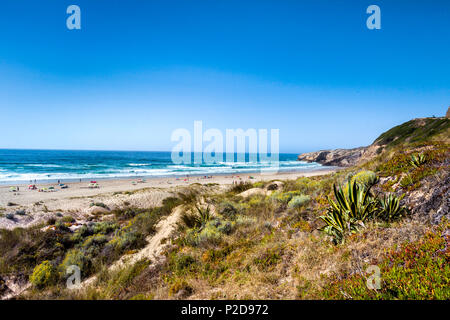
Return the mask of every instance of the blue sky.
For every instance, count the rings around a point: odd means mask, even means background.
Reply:
[[[202,120],[205,128],[253,128],[280,129],[280,151],[296,153],[324,148],[351,147],[370,144],[380,133],[411,118],[444,114],[450,102],[450,1],[320,1],[213,0],[193,1],[150,0],[146,1],[80,0],[43,0],[37,1],[3,0],[0,12],[0,148],[98,149],[121,150],[170,150],[174,144],[170,139],[172,131],[178,128],[193,130],[193,120]],[[66,8],[72,4],[80,5],[82,18],[82,30],[67,30],[66,25]],[[381,8],[381,30],[368,30],[366,8],[375,3]]]

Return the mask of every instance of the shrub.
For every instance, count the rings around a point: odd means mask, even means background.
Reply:
[[[154,297],[150,294],[138,293],[140,294],[137,294],[130,298],[129,300],[152,300],[153,298]]]
[[[109,207],[103,203],[101,202],[97,202],[95,203],[91,203],[90,205],[91,207],[96,206],[104,208],[108,210],[109,210]]]
[[[328,207],[326,215],[320,217],[326,224],[322,229],[324,232],[333,237],[333,242],[337,244],[343,242],[346,236],[354,233],[358,231],[360,227],[364,227],[364,221],[369,218],[373,217],[376,213],[377,209],[376,205],[377,201],[370,195],[370,187],[366,188],[354,181],[348,183],[346,191],[343,191],[342,188],[337,189],[336,185],[333,186],[336,202],[328,198],[330,206]]]
[[[79,243],[79,242],[83,241],[84,238],[93,234],[92,226],[84,225],[82,227],[75,231],[73,235],[71,236],[70,240],[75,243]]]
[[[281,259],[282,252],[282,248],[278,247],[273,247],[275,248],[268,248],[262,253],[253,260],[253,262],[258,268],[259,269],[263,271],[269,271],[271,270],[278,264]]]
[[[301,195],[300,191],[290,191],[284,192],[276,191],[269,197],[272,199],[284,204],[288,204],[294,196],[298,196]]]
[[[15,216],[14,213],[8,213],[4,216],[8,219],[11,220],[15,220]]]
[[[113,245],[116,250],[120,252],[123,252],[128,250],[135,249],[144,245],[145,245],[145,238],[143,234],[135,231],[130,228],[124,228],[108,243]]]
[[[132,284],[134,279],[138,276],[149,266],[150,262],[145,259],[141,259],[131,266],[124,268],[117,272],[114,276],[110,281],[110,285],[112,285],[116,290],[126,288]]]
[[[67,223],[71,223],[75,222],[75,219],[71,216],[67,215],[65,216],[60,220],[63,222]]]
[[[370,187],[374,186],[375,184],[379,182],[379,179],[375,172],[366,170],[362,171],[361,171],[352,177],[350,181],[352,181],[360,184],[367,188]]]
[[[233,230],[233,224],[231,222],[227,221],[219,226],[218,229],[221,233],[229,235]]]
[[[256,218],[240,215],[239,214],[236,218],[235,222],[235,226],[248,226],[256,223],[257,222]]]
[[[450,223],[446,222],[440,225],[436,232],[429,232],[421,240],[411,243],[405,243],[399,248],[394,248],[387,252],[378,265],[382,275],[381,288],[377,290],[368,289],[366,283],[366,275],[358,274],[339,276],[332,276],[319,294],[320,298],[331,299],[376,299],[389,300],[398,299],[429,300],[433,299],[450,300],[450,277],[449,279],[450,269],[447,244],[448,239],[441,234],[450,227]]]
[[[233,203],[229,202],[230,201],[226,201],[219,204],[219,212],[224,218],[229,219],[235,219],[237,212],[238,212]]]
[[[321,191],[327,191],[321,187],[321,183],[326,180],[320,180],[320,182],[307,177],[299,177],[295,182],[295,190],[297,190],[304,194],[307,193],[312,193],[320,190]]]
[[[196,262],[195,258],[190,255],[186,254],[182,254],[178,256],[176,256],[174,266],[175,269],[179,274],[182,273],[191,266],[195,264]]]
[[[229,191],[234,194],[241,193],[251,188],[253,188],[253,184],[249,182],[243,182],[241,181],[240,183],[232,186]]]
[[[101,234],[96,234],[89,237],[83,242],[82,247],[82,248],[84,252],[88,257],[92,258],[98,255],[100,252],[104,244],[108,242],[108,240],[106,236]]]
[[[267,190],[271,191],[278,190],[278,185],[275,183],[271,183],[273,184],[268,185]]]
[[[420,154],[414,155],[411,156],[411,160],[410,162],[413,167],[417,168],[426,163],[427,160],[425,155],[421,153]]]
[[[172,209],[179,205],[183,203],[183,202],[180,198],[174,197],[168,197],[164,199],[163,198],[162,204],[166,211],[170,211],[167,213],[170,213]]]
[[[63,247],[61,243],[64,241],[64,235],[51,230],[44,232],[40,230],[41,226],[34,227],[25,229],[21,228],[16,228],[12,230],[0,229],[0,274],[20,273],[26,275],[32,274],[33,270],[37,265],[46,260],[52,261],[63,253]]]
[[[70,266],[74,265],[79,267],[82,275],[87,277],[91,273],[92,269],[92,265],[90,261],[81,250],[77,249],[71,249],[66,255],[59,267],[62,278],[67,278],[66,271]]]
[[[302,206],[310,201],[310,197],[307,195],[301,195],[297,196],[294,196],[288,203],[288,207],[293,209],[298,208]]]
[[[193,292],[193,288],[184,280],[177,279],[175,283],[169,288],[169,296],[172,296],[181,292],[182,291],[184,292],[184,296],[188,296],[192,294]]]
[[[34,268],[33,272],[29,279],[32,284],[36,287],[40,289],[56,283],[57,279],[57,274],[56,269],[51,262],[46,260]]]
[[[179,197],[181,203],[186,204],[191,204],[196,202],[197,201],[198,193],[197,191],[191,188],[190,188],[188,192],[183,193],[183,192],[178,193],[178,197]]]
[[[400,185],[402,188],[406,188],[414,183],[413,179],[412,179],[411,175],[407,174],[407,175],[403,177],[400,181]]]
[[[206,226],[199,231],[194,229],[189,230],[186,236],[186,240],[189,245],[194,246],[210,245],[219,244],[221,241],[223,233],[216,227],[212,224],[208,223]]]
[[[380,209],[377,215],[381,219],[389,222],[400,218],[408,212],[406,208],[400,205],[400,199],[393,194],[389,194],[384,196],[380,201]]]
[[[59,231],[60,232],[69,232],[70,230],[66,225],[65,223],[61,221],[57,221],[55,224],[55,230]]]
[[[201,228],[205,226],[207,222],[211,219],[211,214],[210,209],[208,206],[205,210],[201,209],[197,206],[196,207],[197,212],[196,213],[188,212],[183,213],[181,217],[182,222],[189,228]]]
[[[93,227],[93,233],[96,234],[103,234],[105,235],[110,233],[114,231],[120,227],[115,223],[108,221],[104,222],[95,223]]]
[[[370,186],[367,188],[353,181],[348,183],[344,192],[341,188],[337,189],[334,184],[334,192],[336,203],[328,197],[329,205],[326,215],[320,217],[326,224],[322,229],[324,232],[333,237],[333,243],[342,243],[346,236],[354,233],[364,226],[364,222],[369,219],[373,219],[377,218],[386,221],[390,221],[400,218],[403,214],[407,213],[407,208],[400,206],[400,199],[393,195],[384,196],[381,200],[374,198],[370,192]]]
[[[260,181],[259,182],[255,182],[253,185],[254,188],[264,188],[265,184],[264,182]]]
[[[21,210],[16,210],[15,213],[17,215],[22,215],[20,216],[26,215],[26,211],[23,209]]]
[[[137,215],[139,214],[139,210],[135,208],[125,208],[127,209],[118,210],[114,210],[113,213],[119,220],[128,220],[133,218]]]

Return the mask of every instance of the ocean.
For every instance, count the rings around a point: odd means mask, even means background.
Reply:
[[[249,162],[249,154],[245,155],[247,161],[233,162],[222,161],[212,164],[173,164],[170,152],[112,151],[49,150],[34,150],[0,149],[0,184],[17,183],[25,183],[36,180],[38,182],[53,182],[59,180],[67,182],[82,180],[97,179],[164,177],[194,175],[212,175],[225,174],[256,173],[269,169],[271,163],[259,161]],[[320,169],[321,165],[314,163],[306,163],[297,161],[297,154],[290,154],[284,153],[279,155],[279,171],[308,171],[316,169]]]

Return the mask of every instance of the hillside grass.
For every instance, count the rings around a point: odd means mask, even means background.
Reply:
[[[389,148],[408,144],[429,142],[433,140],[441,140],[442,138],[449,139],[450,135],[450,119],[446,118],[425,118],[421,119],[415,119],[402,124],[391,129],[380,135],[374,142],[374,144],[385,145]]]

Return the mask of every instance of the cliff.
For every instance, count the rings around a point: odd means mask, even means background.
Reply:
[[[425,141],[439,140],[445,142],[449,142],[450,132],[450,120],[446,117],[441,117],[437,118],[419,118],[411,120],[393,128],[380,135],[372,144],[366,147],[361,147],[350,149],[344,149],[324,150],[302,154],[298,156],[298,161],[315,162],[325,165],[330,166],[350,167],[371,159],[384,150],[389,149],[395,146],[418,143]]]

